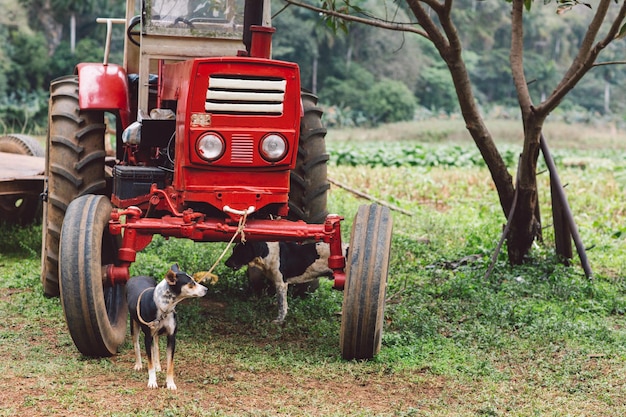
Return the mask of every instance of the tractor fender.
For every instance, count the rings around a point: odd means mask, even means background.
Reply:
[[[125,70],[121,66],[114,64],[105,65],[100,63],[82,63],[77,65],[76,70],[79,82],[79,105],[81,110],[105,110],[113,112],[119,112],[119,116],[121,120],[122,127],[125,128],[129,125],[130,115],[130,108],[128,80]]]

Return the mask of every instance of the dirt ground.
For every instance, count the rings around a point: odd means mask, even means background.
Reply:
[[[158,374],[159,389],[147,389],[147,370],[133,371],[134,354],[129,342],[125,344],[118,355],[104,359],[90,359],[82,357],[73,345],[61,318],[51,323],[49,317],[41,317],[38,321],[30,323],[17,319],[0,328],[0,344],[12,344],[0,375],[0,416],[133,416],[208,416],[235,415],[256,416],[297,415],[301,416],[406,415],[416,407],[419,398],[437,398],[444,389],[445,382],[432,377],[422,380],[419,375],[398,374],[381,371],[380,367],[356,363],[298,364],[293,367],[273,364],[252,365],[240,359],[233,361],[226,352],[211,351],[213,344],[209,341],[207,346],[179,337],[175,361],[175,380],[179,390],[171,391],[164,388],[165,372]],[[202,309],[219,310],[220,304],[205,302]],[[162,367],[166,368],[163,358],[165,350],[161,344]],[[9,334],[22,335],[13,339]],[[24,334],[31,334],[23,341]]]
[[[49,392],[61,389],[50,375],[33,378],[3,375],[3,388],[0,392],[0,402],[5,410],[9,409],[23,416],[46,416],[59,415],[68,416],[105,415],[207,415],[211,412],[220,415],[388,415],[405,412],[419,396],[437,394],[443,387],[432,384],[406,384],[393,378],[372,377],[367,380],[342,379],[329,381],[284,374],[237,371],[231,372],[227,365],[221,368],[207,368],[201,364],[178,365],[177,378],[178,390],[174,392],[161,388],[152,391],[146,388],[147,376],[126,378],[124,374],[107,372],[103,375],[80,377],[72,387],[58,398]],[[205,381],[208,374],[220,375],[224,378],[216,383]],[[130,352],[116,359],[132,366]],[[162,385],[164,377],[159,376],[159,381]]]

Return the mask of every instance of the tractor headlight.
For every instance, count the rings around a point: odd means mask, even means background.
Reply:
[[[260,151],[263,158],[271,162],[275,162],[280,160],[285,157],[288,147],[286,139],[281,136],[277,134],[269,134],[262,139],[260,145]]]
[[[225,148],[225,143],[221,136],[215,133],[207,133],[200,137],[200,138],[197,142],[197,151],[200,157],[208,161],[213,161],[221,157],[224,152]]]

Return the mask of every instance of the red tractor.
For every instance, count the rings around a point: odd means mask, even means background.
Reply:
[[[340,339],[343,358],[371,359],[380,349],[392,223],[388,209],[376,205],[360,207],[353,224],[347,259],[342,255],[341,216],[326,214],[327,191],[325,134],[316,97],[301,90],[298,65],[271,59],[270,0],[183,1],[179,0],[128,0],[126,19],[101,19],[108,26],[104,63],[79,63],[74,74],[54,80],[50,86],[49,126],[43,232],[42,279],[45,295],[60,295],[69,331],[79,351],[88,356],[113,356],[126,336],[127,310],[124,292],[130,265],[156,234],[205,242],[228,242],[242,229],[248,241],[324,241],[331,247],[329,266],[334,272],[334,287],[345,291]],[[108,62],[112,23],[124,23],[126,30],[123,66]],[[116,131],[115,155],[107,156],[105,144],[105,118],[115,117]]]

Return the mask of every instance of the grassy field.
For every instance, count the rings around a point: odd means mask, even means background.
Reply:
[[[134,357],[128,340],[114,358],[92,359],[80,356],[67,333],[59,300],[43,298],[39,281],[40,227],[22,229],[3,226],[0,247],[0,339],[6,359],[0,362],[0,416],[24,415],[35,416],[231,416],[617,416],[626,415],[626,292],[625,197],[626,177],[625,134],[595,127],[552,126],[547,132],[594,272],[594,280],[586,279],[576,259],[570,268],[554,262],[547,175],[540,175],[544,242],[536,245],[527,265],[510,267],[501,253],[492,276],[485,278],[485,272],[505,222],[487,169],[462,156],[475,152],[458,121],[445,121],[393,126],[366,131],[350,130],[329,132],[328,145],[334,155],[351,151],[389,156],[395,146],[409,153],[418,145],[423,151],[415,155],[446,155],[442,150],[461,148],[453,162],[438,156],[439,163],[418,164],[399,161],[395,166],[383,166],[377,161],[354,165],[330,164],[329,176],[411,213],[394,212],[394,232],[382,352],[371,362],[343,362],[339,356],[339,315],[342,296],[325,281],[317,292],[306,299],[290,299],[290,311],[284,328],[270,323],[277,310],[273,298],[250,296],[242,271],[233,272],[221,264],[217,269],[220,279],[204,298],[179,305],[179,341],[176,359],[177,392],[146,390],[147,375],[132,370]],[[133,266],[132,273],[161,276],[173,261],[190,272],[209,269],[224,246],[156,238]],[[367,202],[335,186],[330,191],[330,211],[345,215],[344,230],[347,234],[358,205]],[[502,126],[503,145],[515,151],[518,140]]]

